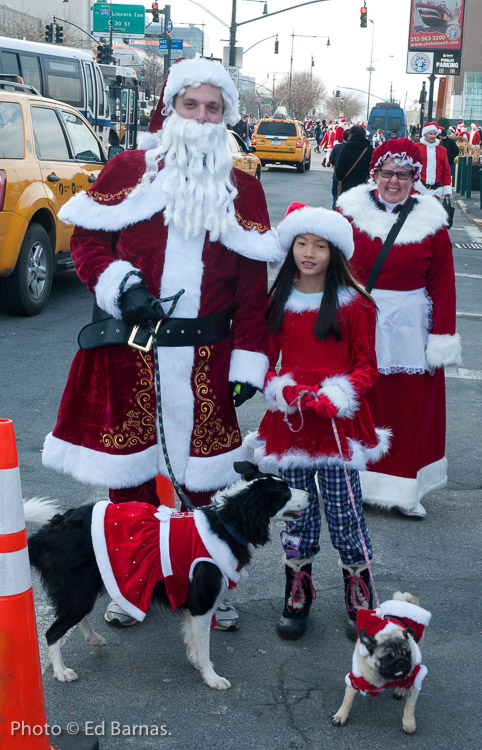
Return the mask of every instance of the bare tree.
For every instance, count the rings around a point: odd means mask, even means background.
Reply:
[[[298,119],[304,119],[308,112],[316,110],[317,106],[323,99],[326,93],[326,86],[320,78],[313,76],[310,71],[297,72],[293,74],[291,82],[291,96],[290,93],[290,76],[286,75],[275,88],[273,99],[273,109],[275,110],[277,106],[283,106],[291,110],[292,116]]]
[[[357,95],[344,91],[341,97],[330,96],[325,99],[323,106],[329,119],[336,119],[340,117],[340,112],[344,112],[341,116],[348,120],[356,120],[363,112],[365,104]]]
[[[163,59],[152,50],[146,50],[142,65],[144,76],[144,80],[143,81],[145,88],[149,90],[154,102],[160,94],[164,79],[164,66]]]
[[[47,24],[52,22],[52,17],[45,19],[36,18],[23,13],[16,12],[14,19],[7,16],[0,17],[0,35],[12,38],[20,39],[24,39],[28,41],[41,42],[45,42],[45,28]],[[73,27],[60,21],[58,25],[63,26],[63,44],[67,46],[79,46],[79,32]]]

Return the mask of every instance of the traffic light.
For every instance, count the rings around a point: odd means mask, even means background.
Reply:
[[[106,62],[105,57],[105,50],[107,45],[102,44],[98,44],[97,47],[96,59],[99,64],[105,63]]]
[[[340,90],[337,89],[335,93],[335,97],[338,98],[342,97],[341,96]]]
[[[113,50],[111,45],[110,44],[106,44],[104,45],[103,62],[106,64],[111,64],[113,61]]]
[[[151,6],[152,12],[152,21],[158,23],[159,21],[159,9],[158,4],[157,2],[153,2]]]
[[[52,23],[45,25],[45,42],[48,43],[52,43],[53,41],[53,25]]]
[[[55,43],[58,44],[62,44],[64,40],[63,37],[63,26],[57,25],[56,24],[55,35]]]
[[[274,44],[274,54],[278,54],[279,52],[279,41],[277,37]]]
[[[367,26],[367,10],[366,6],[360,8],[360,27],[362,28],[366,28]]]

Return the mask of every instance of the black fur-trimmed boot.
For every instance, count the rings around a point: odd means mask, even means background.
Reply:
[[[285,594],[285,605],[277,624],[277,632],[283,639],[296,639],[301,637],[306,631],[309,612],[312,602],[317,596],[311,579],[312,565],[310,561],[314,558],[298,560],[285,559],[285,573],[286,577]]]
[[[350,640],[355,641],[357,637],[356,624],[357,611],[361,608],[369,609],[373,609],[373,594],[368,567],[365,563],[356,565],[349,565],[341,562],[340,559],[339,563],[342,569],[344,581],[345,595],[345,600],[348,617],[346,623],[345,630],[346,634]]]

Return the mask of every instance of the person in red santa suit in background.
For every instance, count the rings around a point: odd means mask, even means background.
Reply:
[[[259,181],[232,166],[227,127],[239,121],[238,93],[225,69],[215,61],[182,59],[171,67],[157,108],[150,123],[152,132],[138,150],[124,151],[108,162],[90,190],[75,196],[62,208],[61,220],[75,225],[70,248],[78,275],[92,293],[103,317],[107,315],[131,325],[155,322],[167,312],[169,305],[155,302],[184,290],[170,319],[161,328],[158,344],[160,390],[156,386],[153,351],[144,352],[127,345],[103,346],[101,336],[94,349],[78,350],[71,367],[55,427],[45,440],[43,465],[71,475],[82,482],[108,488],[112,503],[134,500],[158,505],[156,475],[168,476],[165,453],[159,434],[158,411],[162,415],[167,453],[175,478],[194,506],[208,505],[213,492],[238,479],[232,463],[246,457],[235,409],[262,387],[268,367],[265,318],[268,262],[281,257],[275,234],[271,231],[265,197]],[[134,624],[117,606],[109,608],[105,618],[123,625]],[[237,628],[237,614],[230,609],[217,623],[228,623],[224,630]]]
[[[438,198],[452,195],[451,178],[450,166],[449,166],[446,149],[442,146],[436,136],[441,132],[441,128],[435,122],[425,123],[422,129],[422,137],[417,145],[420,161],[422,165],[422,170],[420,178],[414,185],[415,190],[421,193],[425,193],[429,192]]]
[[[460,337],[455,333],[456,292],[451,240],[446,228],[447,218],[443,206],[429,194],[421,195],[412,192],[422,168],[418,146],[406,138],[387,141],[374,150],[370,166],[370,173],[374,182],[358,186],[340,196],[336,207],[353,225],[355,250],[349,265],[362,284],[366,285],[377,256],[402,207],[409,201],[410,211],[382,266],[371,293],[377,305],[376,348],[379,378],[365,394],[375,425],[391,428],[393,436],[390,452],[360,474],[364,502],[390,509],[397,508],[406,515],[421,518],[427,514],[420,500],[429,492],[445,486],[447,479],[447,460],[445,456],[445,390],[444,367],[461,363]]]
[[[457,122],[457,126],[456,133],[457,131],[457,136],[461,138],[468,139],[467,128],[462,120]]]
[[[472,146],[480,145],[481,138],[480,135],[480,130],[477,124],[472,122],[471,126],[471,130],[469,136],[469,141]]]
[[[348,123],[347,125],[346,119],[342,118],[339,122],[335,130],[335,135],[334,139],[335,143],[343,143],[343,135],[344,131],[348,128]]]

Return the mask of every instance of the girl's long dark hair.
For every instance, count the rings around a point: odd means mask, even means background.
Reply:
[[[342,338],[337,313],[339,312],[342,320],[344,320],[338,302],[338,287],[345,287],[354,289],[363,297],[375,306],[375,301],[358,283],[352,273],[345,255],[335,246],[328,241],[330,252],[330,261],[326,275],[324,291],[314,326],[314,336],[322,341],[332,336],[338,341]],[[268,328],[269,332],[277,332],[281,327],[285,312],[285,305],[291,293],[297,270],[293,252],[294,240],[275,280],[269,292],[270,301],[267,312]]]

